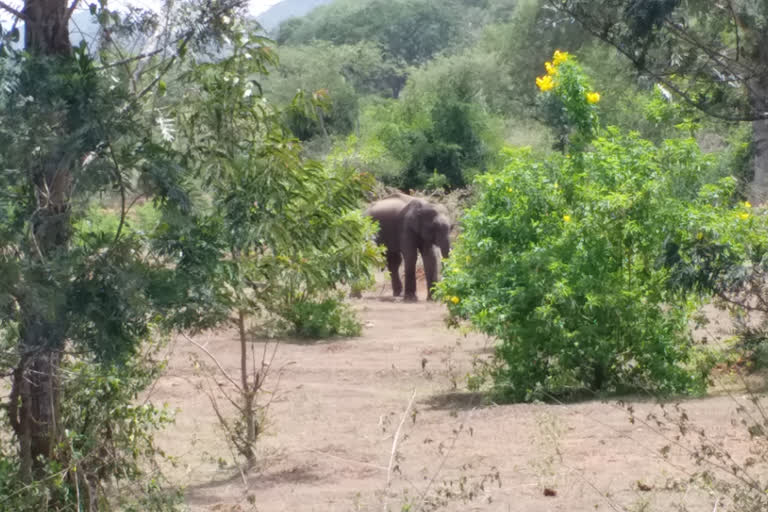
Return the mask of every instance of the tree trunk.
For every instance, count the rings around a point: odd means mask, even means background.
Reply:
[[[66,299],[55,296],[60,293],[55,281],[50,280],[51,260],[61,259],[68,248],[70,239],[70,200],[72,183],[70,170],[57,168],[56,156],[52,154],[50,162],[42,164],[42,169],[31,169],[30,173],[36,175],[33,180],[37,193],[38,212],[32,220],[32,239],[27,247],[28,275],[32,288],[46,282],[47,294],[41,297],[38,291],[20,295],[20,331],[19,346],[20,362],[15,370],[11,395],[11,421],[19,443],[22,477],[28,481],[44,476],[47,461],[55,458],[55,448],[60,440],[59,413],[60,392],[59,381],[59,368],[66,337]]]
[[[56,456],[56,447],[61,438],[61,427],[59,423],[60,397],[59,371],[66,334],[66,321],[62,303],[51,296],[39,297],[34,292],[20,300],[20,334],[19,345],[20,363],[14,371],[9,412],[10,420],[18,441],[21,460],[21,476],[27,481],[44,476],[47,462]],[[50,282],[49,267],[51,260],[61,258],[62,251],[68,250],[70,235],[70,201],[72,184],[71,171],[61,160],[61,155],[44,154],[38,167],[28,169],[30,180],[36,191],[37,211],[32,221],[31,240],[27,248],[28,278],[39,283]],[[23,12],[25,24],[25,49],[31,53],[40,57],[65,56],[72,54],[68,28],[67,0],[26,0]],[[54,282],[49,289],[52,296],[58,292]],[[47,76],[40,76],[39,80],[48,80]]]
[[[71,45],[69,37],[67,5],[67,0],[26,0],[23,12],[25,19],[25,49],[32,54],[41,55],[69,55],[71,51]]]
[[[26,482],[43,477],[46,463],[55,456],[54,450],[60,438],[60,431],[58,423],[59,395],[58,369],[61,361],[61,351],[37,348],[31,354],[23,356],[21,362],[14,372],[12,396],[11,421],[19,443],[21,464],[21,476]]]
[[[760,119],[752,122],[752,178],[748,193],[749,200],[756,205],[765,203],[768,198],[768,119]],[[755,79],[749,84],[750,96],[749,100],[753,111],[756,115],[763,115],[768,114],[768,76],[764,73],[757,75]],[[768,49],[758,65],[768,71]]]
[[[247,334],[245,326],[245,312],[241,310],[238,313],[238,325],[240,341],[241,355],[241,380],[243,400],[243,413],[246,431],[242,446],[241,454],[247,459],[247,463],[249,467],[254,463],[255,457],[253,449],[257,436],[257,424],[255,416],[254,403],[255,395],[257,391],[257,382],[250,383],[248,377],[248,353]]]
[[[749,200],[755,205],[764,203],[768,198],[768,119],[759,119],[752,122],[752,166],[753,174],[748,193]],[[760,116],[768,115],[768,47],[768,34],[764,32],[758,34],[752,34],[757,36],[757,41],[751,54],[752,67],[754,71],[754,77],[748,81],[748,92],[750,105],[754,114]]]
[[[768,119],[754,121],[752,124],[752,135],[753,155],[752,166],[753,176],[750,185],[748,195],[750,202],[755,205],[764,204],[768,198]]]

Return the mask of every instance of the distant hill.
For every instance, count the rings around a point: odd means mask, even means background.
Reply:
[[[271,34],[284,21],[290,18],[303,16],[318,7],[331,3],[334,0],[283,0],[273,6],[263,13],[256,17],[257,20],[266,31]]]

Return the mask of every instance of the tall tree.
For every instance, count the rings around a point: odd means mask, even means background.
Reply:
[[[768,3],[762,0],[725,0],[717,3],[707,0],[597,0],[548,0],[552,7],[579,21],[593,35],[617,48],[641,72],[648,75],[691,105],[709,115],[725,120],[751,122],[753,130],[753,177],[749,197],[755,202],[768,200]]]
[[[127,196],[137,179],[150,195],[166,200],[177,186],[178,171],[162,154],[152,135],[157,112],[144,110],[175,62],[189,50],[200,51],[210,47],[226,29],[224,22],[241,7],[241,0],[195,0],[164,4],[165,24],[155,15],[130,16],[120,23],[121,14],[91,4],[91,13],[100,21],[102,38],[92,46],[71,47],[68,23],[80,0],[26,0],[21,12],[0,1],[0,7],[25,25],[24,52],[4,44],[0,58],[0,79],[3,83],[0,112],[0,269],[0,329],[18,336],[7,414],[19,446],[21,478],[30,481],[44,475],[50,461],[56,460],[62,437],[60,364],[70,342],[103,360],[125,358],[150,331],[151,311],[160,309],[150,289],[151,270],[138,256],[136,242],[126,235]],[[121,205],[121,223],[113,237],[82,246],[72,244],[73,224],[90,198],[105,191],[117,191]],[[138,33],[144,42],[144,50],[127,55],[110,33]],[[4,34],[13,38],[14,30]]]

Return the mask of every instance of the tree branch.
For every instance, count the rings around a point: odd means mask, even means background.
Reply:
[[[740,44],[739,26],[738,19],[734,10],[731,0],[728,1],[728,6],[734,25],[735,37],[736,51],[736,55],[735,60],[738,61],[741,53]]]
[[[98,71],[127,64],[154,56],[166,51],[166,47],[164,47],[152,51],[129,57],[94,68]],[[173,42],[177,42],[181,39],[177,39]]]
[[[187,334],[181,333],[182,336],[189,342],[205,353],[216,365],[220,371],[223,376],[233,385],[238,392],[242,393],[243,391],[238,383],[231,378],[228,373],[221,365],[217,359],[204,347],[190,338]]]
[[[18,18],[27,21],[27,19],[25,15],[21,12],[15,9],[9,5],[1,1],[0,2],[0,8],[12,14]]]
[[[413,404],[416,394],[416,390],[414,389],[406,408],[402,416],[399,424],[394,436],[392,445],[390,458],[387,470],[387,478],[383,500],[383,511],[388,512],[388,495],[391,484],[393,468],[395,462],[400,435],[401,431],[409,412]]]
[[[629,60],[636,69],[646,74],[664,85],[680,97],[686,103],[712,117],[726,121],[741,122],[749,122],[768,119],[768,113],[742,111],[745,115],[731,115],[719,112],[693,99],[690,94],[668,79],[663,74],[654,71],[633,55],[631,51],[613,39],[607,31],[599,31],[587,22],[588,15],[577,12],[562,5],[558,2],[550,0],[550,4],[558,10],[567,14],[576,21],[590,34],[600,40],[612,46]]]
[[[65,23],[68,23],[73,13],[80,1],[81,0],[72,0],[72,2],[69,8],[67,9],[65,17]]]

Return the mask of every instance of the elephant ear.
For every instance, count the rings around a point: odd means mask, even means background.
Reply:
[[[418,231],[420,222],[419,220],[421,205],[418,201],[411,201],[404,207],[402,214],[402,221],[404,224],[404,231]]]

